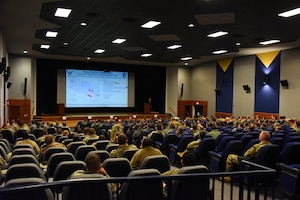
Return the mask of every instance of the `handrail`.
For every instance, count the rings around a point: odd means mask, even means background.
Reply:
[[[158,180],[165,181],[170,183],[174,180],[195,179],[200,178],[207,177],[212,180],[213,180],[213,184],[212,189],[214,193],[214,181],[217,179],[222,181],[222,185],[224,182],[223,177],[228,176],[232,176],[239,177],[243,179],[244,176],[251,176],[260,177],[267,176],[269,180],[271,176],[276,174],[276,170],[245,160],[241,160],[241,163],[244,164],[251,165],[260,169],[255,169],[248,171],[219,172],[208,172],[188,174],[181,174],[165,176],[161,175],[145,176],[123,177],[98,178],[73,179],[56,181],[43,183],[35,185],[18,186],[10,187],[0,187],[0,194],[10,192],[14,192],[26,190],[33,190],[69,186],[77,184],[83,184],[88,182],[93,183],[97,182],[98,183],[120,183],[129,182],[144,181],[142,182],[149,181]],[[238,186],[243,190],[244,186],[243,184]],[[272,190],[274,191],[274,185]],[[273,194],[273,198],[274,200],[274,193]],[[171,187],[167,189],[172,189]],[[254,192],[259,192],[258,190]],[[227,193],[224,195],[228,195]]]
[[[168,108],[174,116],[178,116],[176,112],[173,110],[171,106],[168,107]]]

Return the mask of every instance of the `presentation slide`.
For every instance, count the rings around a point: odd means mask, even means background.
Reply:
[[[66,70],[66,103],[65,107],[70,108],[98,107],[128,107],[128,87],[129,83],[128,72],[123,72],[111,71],[109,72],[94,70],[67,69]]]

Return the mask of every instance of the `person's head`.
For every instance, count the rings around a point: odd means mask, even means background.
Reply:
[[[88,132],[90,135],[95,134],[96,134],[96,132],[94,128],[89,128]]]
[[[146,147],[153,146],[153,142],[152,139],[148,138],[144,138],[142,141],[142,147]]]
[[[68,136],[69,135],[69,131],[67,130],[63,130],[62,135],[64,136]]]
[[[186,154],[185,152],[181,160],[181,166],[192,166],[196,164],[197,159],[195,153],[191,151],[187,151]]]
[[[100,156],[96,153],[89,153],[85,159],[86,169],[88,172],[93,173],[99,173],[99,169],[101,168],[101,160]]]
[[[271,137],[269,132],[267,131],[261,131],[261,133],[259,135],[259,140],[262,141],[268,141],[270,138]]]
[[[120,145],[124,145],[127,144],[128,140],[127,136],[125,134],[121,134],[117,136],[118,140],[118,144]]]
[[[179,126],[176,131],[176,134],[179,135],[183,133],[184,129],[184,127],[183,126]]]
[[[52,144],[55,140],[53,135],[52,134],[48,134],[45,138],[45,141],[46,145]]]

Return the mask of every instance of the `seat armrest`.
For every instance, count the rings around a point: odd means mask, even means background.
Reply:
[[[161,149],[162,147],[162,142],[157,141],[154,143],[154,147],[158,149]]]
[[[220,160],[222,155],[218,153],[213,151],[209,151],[208,153],[211,157],[219,160],[219,158]]]
[[[177,150],[177,146],[173,144],[169,144],[170,151],[171,150],[176,151]]]
[[[276,164],[277,168],[278,169],[282,171],[286,171],[286,172],[291,174],[295,176],[298,176],[300,171],[299,170],[299,169],[283,163],[278,163]]]

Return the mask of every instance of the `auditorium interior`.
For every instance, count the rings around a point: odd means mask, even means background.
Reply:
[[[278,1],[228,0],[153,1],[123,0],[40,0],[2,0],[0,4],[0,76],[0,199],[40,199],[51,200],[96,199],[122,200],[129,199],[169,200],[194,199],[279,199],[289,200],[300,198],[300,111],[299,107],[300,89],[299,77],[300,71],[300,0]],[[149,145],[157,155],[147,155],[137,168],[131,164]],[[117,159],[109,153],[123,147],[120,140],[126,134],[126,147],[133,145],[136,149],[122,152]],[[96,174],[88,170],[89,155],[100,159]],[[227,169],[233,154],[237,155],[233,172]],[[244,155],[250,151],[255,151],[255,156],[251,159]],[[265,142],[262,135],[267,131],[269,135]],[[94,133],[96,138],[88,140]],[[114,127],[123,127],[116,131]],[[60,147],[51,147],[54,143]],[[77,178],[75,172],[81,173]]]

